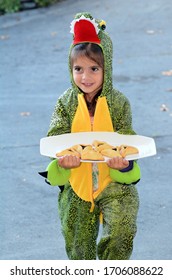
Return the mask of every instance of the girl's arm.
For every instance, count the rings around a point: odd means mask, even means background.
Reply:
[[[70,126],[69,113],[66,108],[62,98],[59,98],[56,104],[51,118],[50,125],[47,135],[48,136],[53,136],[62,134],[66,133],[70,133]]]
[[[48,131],[47,136],[53,136],[62,134],[66,133],[70,133],[70,126],[69,113],[66,107],[64,95],[62,95],[57,101],[51,119],[50,126]],[[60,186],[64,185],[68,182],[70,175],[70,170],[62,167],[58,164],[58,160],[56,159],[52,159],[52,160],[49,164],[44,172],[39,172],[39,174],[46,178],[46,182],[53,186]]]
[[[108,164],[110,168],[110,176],[112,180],[123,184],[129,184],[136,183],[140,180],[141,176],[140,168],[137,162],[138,161],[129,161],[131,162],[121,159],[113,159],[108,162]],[[132,127],[132,115],[130,103],[128,99],[122,94],[119,92],[117,92],[114,104],[118,104],[114,106],[113,120],[114,118],[114,126],[116,130],[116,132],[121,134],[132,135],[136,134]]]

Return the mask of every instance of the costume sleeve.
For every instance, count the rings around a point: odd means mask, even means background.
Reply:
[[[51,118],[50,126],[48,131],[47,136],[51,136],[58,135],[66,133],[70,133],[70,122],[69,113],[65,104],[65,101],[63,97],[62,97],[60,98],[59,98],[55,106],[54,111]]]
[[[65,185],[68,181],[71,173],[70,169],[66,169],[62,168],[58,165],[58,160],[56,159],[50,162],[46,170],[47,172],[47,181],[50,185],[55,186],[60,186]]]
[[[132,115],[130,103],[127,97],[117,90],[114,89],[113,91],[112,98],[108,100],[109,104],[109,108],[111,113],[112,122],[113,122],[114,129],[117,133],[129,135],[136,134],[133,130],[132,125]]]
[[[48,131],[47,136],[53,136],[68,133],[70,133],[70,113],[67,106],[67,91],[65,95],[65,93],[58,99],[54,109],[54,111],[51,118],[50,126]],[[56,159],[51,159],[51,161],[44,172],[39,172],[40,175],[46,178],[46,182],[53,186],[61,186],[65,185],[68,181],[70,176],[70,170],[68,169],[61,168],[58,164],[58,160]]]
[[[140,180],[141,176],[141,174],[139,165],[134,160],[133,164],[133,168],[132,169],[128,171],[126,169],[125,173],[123,170],[122,172],[118,170],[110,168],[110,176],[113,182],[114,181],[123,184],[128,184],[126,185],[135,184]]]
[[[127,98],[126,98],[124,103],[122,107],[121,108],[117,124],[117,132],[121,134],[132,135],[136,134],[133,129],[132,126],[132,116],[131,107],[129,102]]]

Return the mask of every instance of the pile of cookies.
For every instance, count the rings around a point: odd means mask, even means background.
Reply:
[[[113,146],[105,142],[96,140],[94,141],[93,141],[92,145],[86,144],[80,144],[72,146],[68,149],[66,149],[60,152],[56,153],[56,156],[59,157],[67,155],[73,155],[78,157],[82,160],[100,161],[104,161],[105,157],[111,158],[116,157],[120,157],[124,158],[129,155],[137,154],[140,152],[139,151],[136,147],[127,145]]]

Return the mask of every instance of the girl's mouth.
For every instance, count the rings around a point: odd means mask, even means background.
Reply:
[[[94,84],[92,83],[82,83],[83,86],[88,87],[90,87]]]

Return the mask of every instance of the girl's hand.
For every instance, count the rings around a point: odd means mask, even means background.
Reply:
[[[79,167],[80,163],[80,158],[77,157],[72,155],[68,155],[61,157],[58,161],[58,165],[63,168],[68,169]]]
[[[121,170],[128,167],[129,165],[129,161],[123,158],[119,157],[114,157],[110,159],[107,161],[108,168],[109,167],[117,170]]]

